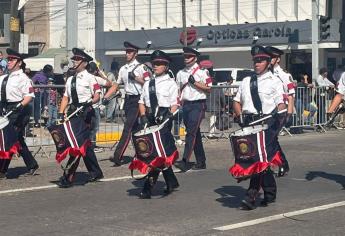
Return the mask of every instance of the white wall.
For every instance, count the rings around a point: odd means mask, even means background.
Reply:
[[[196,26],[204,26],[211,22],[212,25],[225,24],[242,24],[245,22],[253,23],[283,21],[291,21],[311,19],[311,0],[192,0],[194,1],[186,0],[186,22],[187,26],[193,25]],[[161,28],[182,27],[182,13],[180,0],[104,0],[104,18],[105,22],[104,27],[104,31],[116,31],[128,29],[132,30],[144,28],[149,29]],[[324,15],[326,8],[326,0],[320,0],[320,15]],[[340,17],[341,13],[341,8],[334,7],[335,11]],[[341,4],[341,0],[335,0],[333,5]]]
[[[89,0],[90,4],[84,3],[79,3],[78,8],[78,21],[74,23],[78,24],[78,47],[85,49],[92,57],[95,53],[95,32],[94,1]],[[50,0],[49,4],[50,24],[50,37],[49,48],[57,48],[66,47],[66,0]]]

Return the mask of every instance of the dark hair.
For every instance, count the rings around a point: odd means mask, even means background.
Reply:
[[[327,72],[328,72],[327,68],[323,68],[325,67],[321,68],[319,71],[320,76],[321,75]]]
[[[53,72],[53,68],[52,65],[48,64],[46,64],[43,68],[43,73],[45,74],[49,74]]]
[[[94,62],[90,62],[88,65],[87,70],[90,74],[94,74],[98,69],[97,64]]]

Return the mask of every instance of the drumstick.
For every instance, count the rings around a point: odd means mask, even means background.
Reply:
[[[268,115],[264,117],[250,123],[249,124],[249,125],[253,125],[260,122],[270,118],[274,115],[273,114],[269,114],[271,115]],[[281,114],[282,113],[287,112],[287,109],[283,109],[283,110],[277,112],[277,114]]]
[[[159,129],[161,129],[170,119],[171,118],[167,119],[163,122],[163,123],[159,125]],[[177,114],[179,110],[178,108],[173,114],[173,116]]]

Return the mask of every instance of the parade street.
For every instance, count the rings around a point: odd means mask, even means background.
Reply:
[[[228,167],[234,162],[228,139],[211,140],[204,142],[207,159],[207,170],[176,173],[181,187],[170,195],[162,197],[163,180],[161,176],[150,200],[144,200],[137,198],[142,186],[142,181],[133,180],[126,165],[119,167],[111,167],[111,163],[107,159],[113,151],[108,150],[97,155],[106,177],[101,182],[85,184],[86,172],[84,165],[80,165],[75,187],[67,189],[58,189],[54,183],[61,174],[61,169],[54,161],[54,157],[37,157],[40,167],[38,175],[25,177],[21,174],[25,172],[23,161],[19,159],[12,161],[7,179],[0,180],[0,203],[1,207],[0,224],[0,235],[47,235],[51,236],[62,235],[222,235],[344,235],[345,199],[345,180],[344,131],[330,131],[326,133],[311,132],[298,135],[280,137],[282,147],[290,162],[291,171],[287,176],[277,179],[278,190],[277,201],[267,207],[258,207],[251,211],[240,210],[239,206],[249,182],[245,181],[238,184],[228,173]],[[134,152],[131,148],[127,154]]]

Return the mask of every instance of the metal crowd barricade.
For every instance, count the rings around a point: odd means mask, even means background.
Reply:
[[[52,118],[56,118],[62,94],[64,87],[63,85],[54,85],[50,86],[35,86],[36,97],[31,104],[32,108],[32,117],[26,133],[26,141],[29,147],[35,148],[35,155],[40,152],[48,157],[55,152],[55,148],[54,143],[46,127],[50,122],[55,122]],[[200,127],[202,133],[205,140],[216,138],[228,138],[230,133],[240,127],[234,122],[232,106],[234,97],[239,86],[225,85],[220,86],[212,86],[211,92],[207,98],[207,108],[205,117]],[[293,116],[292,128],[297,127],[305,128],[307,127],[318,128],[325,132],[324,124],[327,120],[327,116],[326,112],[335,94],[335,90],[330,88],[322,87],[312,88],[296,87],[295,104],[295,110]],[[98,145],[112,149],[117,143],[120,138],[124,123],[124,112],[122,109],[124,101],[124,94],[121,98],[117,98],[107,106],[100,106],[100,122],[96,140]],[[173,133],[176,140],[183,144],[183,140],[185,135],[185,130],[182,117],[182,108],[173,123]],[[339,116],[335,121],[338,126],[341,126],[343,121],[342,116]],[[35,120],[41,124],[38,128],[34,126]],[[50,104],[49,99],[57,101],[57,104]],[[60,91],[60,95],[54,91]],[[53,99],[54,93],[56,97]]]

